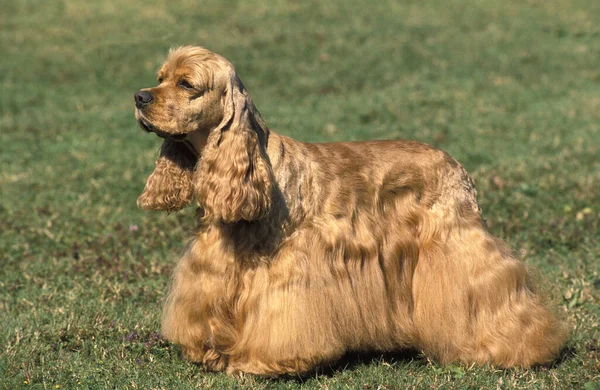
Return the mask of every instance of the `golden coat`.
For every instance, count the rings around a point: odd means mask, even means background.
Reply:
[[[200,207],[200,227],[177,266],[164,313],[162,328],[165,337],[181,346],[186,359],[205,364],[209,369],[269,375],[304,372],[341,357],[347,351],[418,349],[440,362],[490,363],[503,367],[535,365],[552,361],[562,348],[567,332],[533,289],[526,270],[504,243],[490,236],[483,224],[473,181],[457,161],[441,150],[414,141],[384,141],[314,144],[298,142],[269,130],[228,60],[200,47],[175,48],[159,71],[159,86],[136,93],[136,116],[142,127],[165,138],[160,156],[138,202],[142,209],[175,211],[196,200]]]

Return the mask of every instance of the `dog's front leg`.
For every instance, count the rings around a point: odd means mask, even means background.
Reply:
[[[165,307],[162,325],[162,333],[168,340],[181,346],[184,358],[193,362],[205,364],[208,369],[220,371],[227,367],[227,357],[223,354],[235,341],[236,336],[227,299],[231,277],[232,257],[229,262],[224,256],[222,242],[213,228],[197,234],[196,238],[190,245],[176,267],[169,295]]]

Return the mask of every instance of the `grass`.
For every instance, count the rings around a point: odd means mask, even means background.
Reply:
[[[0,388],[362,388],[570,388],[600,389],[600,47],[600,3],[596,0],[416,1],[299,1],[223,2],[215,0],[170,2],[155,0],[140,2],[61,0],[50,3],[39,0],[10,0],[3,2],[0,25]],[[441,367],[420,355],[355,357],[319,376],[267,380],[249,377],[237,379],[206,372],[180,359],[179,350],[159,337],[160,310],[172,269],[194,225],[192,208],[172,215],[142,213],[134,205],[156,156],[159,140],[142,132],[133,120],[133,92],[154,83],[154,72],[171,46],[199,43],[231,59],[270,127],[282,134],[313,142],[386,138],[418,139],[445,149],[462,162],[477,182],[485,218],[494,234],[508,240],[528,265],[536,269],[573,331],[561,360],[551,367],[503,370],[458,365]]]

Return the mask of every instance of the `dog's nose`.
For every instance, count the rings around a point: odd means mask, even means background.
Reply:
[[[135,104],[138,109],[140,109],[145,106],[151,102],[153,98],[151,93],[147,91],[137,91],[134,96]]]

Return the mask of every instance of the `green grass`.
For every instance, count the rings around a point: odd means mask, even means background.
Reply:
[[[234,2],[160,1],[6,0],[0,15],[0,387],[8,388],[358,388],[570,388],[600,389],[600,4],[597,0],[419,1],[290,1]],[[152,166],[160,140],[141,131],[133,119],[133,92],[156,82],[154,73],[171,45],[201,44],[231,59],[271,129],[307,142],[391,138],[417,139],[441,147],[463,162],[477,182],[485,218],[494,234],[508,240],[527,264],[537,270],[573,330],[563,357],[554,367],[506,370],[463,366],[441,367],[421,356],[354,358],[323,375],[275,380],[246,377],[239,379],[206,372],[180,359],[179,350],[158,337],[160,312],[172,268],[194,226],[193,209],[170,215],[142,213],[134,203]]]

